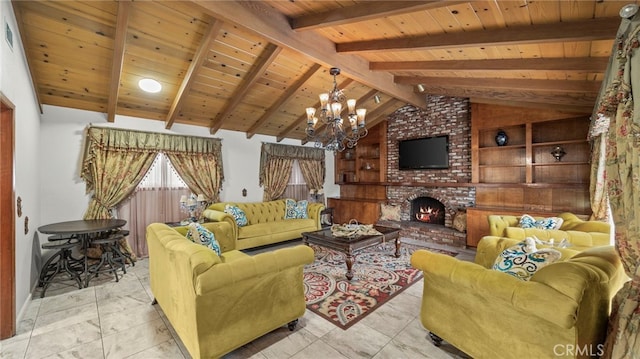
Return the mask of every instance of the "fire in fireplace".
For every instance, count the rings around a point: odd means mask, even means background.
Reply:
[[[445,207],[443,203],[436,199],[431,197],[419,197],[411,200],[411,220],[416,221],[433,224],[444,225],[445,223]]]

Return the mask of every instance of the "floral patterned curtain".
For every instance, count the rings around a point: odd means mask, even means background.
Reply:
[[[269,160],[264,169],[264,176],[260,184],[264,187],[263,201],[268,201],[276,199],[280,197],[287,187],[293,164],[293,159],[278,157],[274,157]]]
[[[286,188],[292,168],[293,160],[298,160],[306,182],[310,189],[321,192],[324,181],[324,171],[325,155],[324,150],[316,148],[275,144],[267,143],[263,143],[261,152],[259,180],[264,189],[263,200],[267,201],[275,199],[282,195]]]
[[[104,128],[91,127],[87,129],[85,154],[83,159],[81,177],[86,182],[86,192],[92,194],[89,206],[84,216],[85,219],[103,219],[112,218],[111,210],[134,191],[137,185],[141,181],[153,162],[157,152],[153,145],[153,138],[146,133],[133,131],[123,131]]]
[[[221,143],[219,140],[214,141],[204,138],[189,138],[173,139],[175,143],[167,148],[163,148],[163,151],[167,156],[178,173],[193,193],[202,194],[209,203],[219,201],[219,195],[224,177],[222,164]]]
[[[640,55],[638,55],[640,28],[640,16],[637,12],[638,8],[633,6],[622,10],[621,15],[625,14],[624,10],[633,10],[622,20],[600,95],[594,113],[591,135],[594,140],[595,160],[602,158],[599,163],[594,163],[592,173],[598,182],[592,186],[592,198],[597,199],[596,210],[602,211],[602,198],[607,196],[615,228],[615,245],[623,263],[627,275],[631,278],[617,294],[614,299],[605,349],[604,357],[619,358],[640,358],[640,109],[636,108],[640,103],[635,104],[634,98],[640,98]]]
[[[299,160],[298,162],[303,176],[309,190],[313,191],[313,193],[322,193],[324,183],[325,175],[325,167],[324,162],[312,160]]]

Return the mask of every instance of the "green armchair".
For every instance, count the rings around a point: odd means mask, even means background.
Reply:
[[[149,269],[151,290],[157,302],[193,358],[217,358],[273,330],[285,325],[293,329],[299,317],[304,315],[306,308],[303,285],[303,266],[314,261],[314,251],[307,246],[301,245],[250,256],[236,249],[233,231],[229,223],[208,223],[202,224],[213,232],[220,245],[222,253],[219,257],[212,249],[185,239],[186,227],[172,228],[164,224],[155,223],[148,226],[146,236],[149,252]]]
[[[569,249],[558,249],[562,255],[560,260],[537,271],[528,282],[490,268],[503,250],[520,242],[514,239],[486,236],[479,242],[475,263],[463,261],[447,255],[421,250],[415,252],[411,258],[411,264],[424,272],[424,288],[420,317],[423,325],[428,331],[437,346],[443,339],[474,358],[527,358],[588,357],[602,352],[610,309],[611,299],[627,279],[618,256],[612,246],[596,247],[579,252]]]

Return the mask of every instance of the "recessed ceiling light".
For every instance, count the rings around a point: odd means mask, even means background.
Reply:
[[[155,93],[160,92],[162,88],[162,85],[157,81],[153,79],[145,78],[144,78],[140,80],[138,84],[141,89],[146,92]]]

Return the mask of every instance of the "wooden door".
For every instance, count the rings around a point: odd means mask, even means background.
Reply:
[[[0,223],[0,269],[0,339],[9,338],[15,334],[16,326],[15,293],[15,243],[14,190],[13,186],[14,168],[14,105],[0,93]]]

